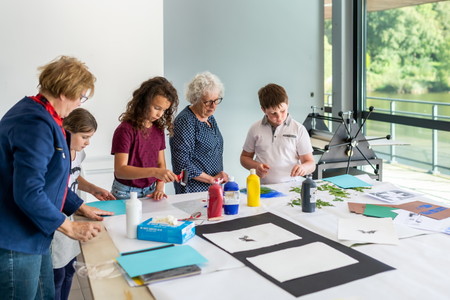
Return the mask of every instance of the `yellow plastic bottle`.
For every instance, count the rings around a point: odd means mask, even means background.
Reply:
[[[247,205],[251,207],[256,207],[260,206],[260,179],[258,175],[256,175],[256,170],[254,169],[250,169],[250,174],[247,178],[246,185],[247,183]]]

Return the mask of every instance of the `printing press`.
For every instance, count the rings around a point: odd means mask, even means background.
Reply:
[[[362,134],[362,129],[367,119],[374,108],[371,105],[367,118],[362,120],[360,125],[354,120],[352,112],[338,112],[338,118],[321,115],[315,111],[316,107],[312,107],[313,112],[308,115],[303,124],[309,133],[314,151],[314,155],[316,160],[316,169],[313,175],[313,179],[318,179],[345,174],[357,175],[362,174],[367,174],[372,178],[382,182],[382,158],[377,158],[368,141],[383,139],[390,139],[390,135],[383,137],[368,139]],[[324,121],[333,122],[331,127],[336,128],[332,133]],[[371,166],[370,170],[362,170],[362,166]],[[321,158],[317,159],[318,155]]]

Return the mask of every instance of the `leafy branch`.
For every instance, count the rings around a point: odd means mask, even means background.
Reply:
[[[331,201],[342,201],[350,197],[350,193],[345,190],[331,184],[328,183],[317,186],[317,191],[326,191],[335,198]],[[316,208],[320,208],[328,206],[335,206],[329,202],[320,199],[316,199]],[[292,207],[297,206],[301,206],[301,197],[290,200],[292,201],[287,203]],[[349,188],[358,192],[363,192],[367,189],[370,189],[370,187],[354,187],[356,188]],[[292,192],[295,192],[301,195],[301,187],[293,187],[289,190]]]
[[[330,203],[326,201],[320,200],[322,199],[317,199],[316,202],[316,207],[319,209],[326,206],[335,206]],[[301,206],[301,197],[293,199],[287,204],[290,205],[292,207],[297,206]],[[292,187],[290,191],[293,192],[295,192],[301,195],[301,187]]]
[[[350,188],[350,189],[360,192],[364,192],[364,190],[371,189],[371,187],[353,187],[355,188]]]
[[[325,201],[318,199],[316,201],[316,207],[320,209],[321,208],[327,206],[334,206],[334,205],[326,201]],[[297,206],[301,206],[301,198],[295,198],[297,199],[293,199],[287,204],[290,205],[292,207]]]
[[[343,197],[344,198],[349,198],[349,196],[350,194],[344,190],[331,184],[324,184],[319,186],[316,188],[320,191],[328,191],[329,194],[335,197],[333,200],[334,201],[344,201]]]

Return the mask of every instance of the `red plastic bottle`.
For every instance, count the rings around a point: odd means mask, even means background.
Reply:
[[[208,219],[216,220],[222,218],[223,206],[223,191],[221,186],[217,180],[216,182],[209,187],[208,192],[208,202],[207,215]]]

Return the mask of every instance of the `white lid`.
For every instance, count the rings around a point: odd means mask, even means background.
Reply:
[[[229,182],[234,182],[235,179],[234,176],[229,176],[228,179]]]
[[[137,200],[137,192],[130,192],[130,200]]]
[[[250,169],[250,174],[253,174],[251,175],[256,174],[256,169]]]

